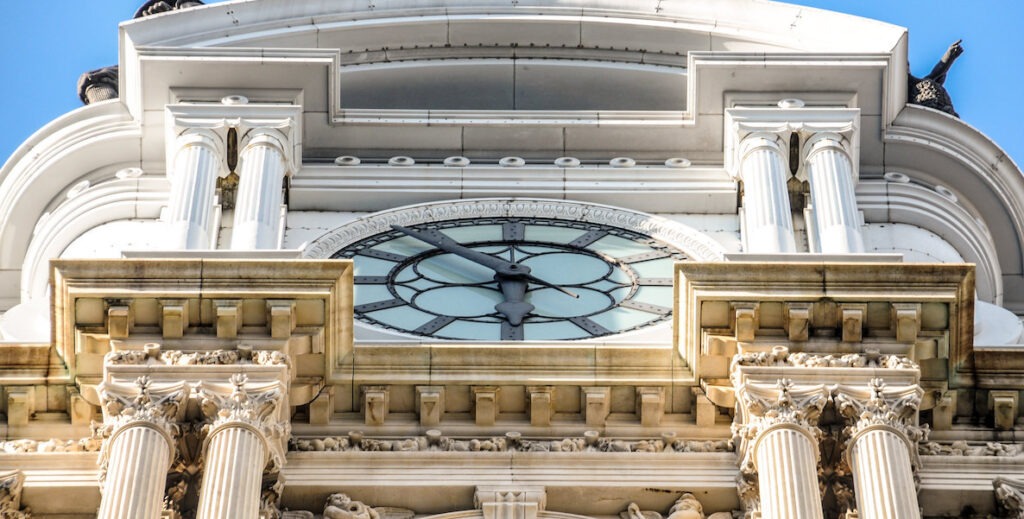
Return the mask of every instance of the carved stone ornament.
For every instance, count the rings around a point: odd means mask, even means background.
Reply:
[[[881,378],[875,378],[870,381],[867,387],[859,386],[840,386],[836,389],[835,400],[838,410],[842,415],[851,420],[851,424],[846,431],[849,437],[853,438],[869,429],[882,427],[891,429],[905,437],[910,443],[910,453],[917,453],[916,443],[924,440],[927,434],[927,430],[912,423],[920,405],[924,391],[917,385],[912,385],[889,389]]]
[[[919,444],[918,451],[920,455],[947,456],[970,456],[993,457],[1015,457],[1024,456],[1024,445],[998,442],[986,442],[980,445],[972,445],[965,441],[957,441],[947,444],[935,442],[923,442]]]
[[[184,405],[190,391],[185,382],[156,385],[148,376],[137,378],[134,385],[103,382],[97,387],[102,404],[104,421],[102,425],[95,426],[94,433],[99,438],[109,439],[123,428],[136,425],[151,427],[163,433],[172,445],[176,436],[181,432],[178,422],[184,411]],[[104,446],[100,457],[101,463],[106,463],[108,441]]]
[[[627,509],[619,514],[619,519],[663,519],[662,515],[658,512],[654,511],[647,511],[641,510],[639,506],[635,502],[631,502],[627,507]]]
[[[323,513],[323,519],[380,519],[380,514],[374,509],[359,501],[354,501],[343,493],[333,493],[328,498]]]
[[[97,102],[118,98],[119,92],[119,69],[117,65],[92,70],[84,73],[79,78],[77,85],[77,92],[83,104],[88,105]]]
[[[267,446],[271,464],[277,468],[283,467],[285,446],[290,432],[290,421],[281,419],[281,407],[284,403],[284,394],[281,383],[276,381],[259,385],[250,385],[245,374],[235,373],[231,378],[230,386],[207,383],[199,383],[196,388],[199,398],[201,411],[208,421],[203,431],[207,441],[212,434],[221,428],[241,425],[259,432]]]
[[[285,353],[274,350],[261,350],[255,351],[250,347],[243,345],[236,350],[219,350],[204,352],[193,352],[187,353],[175,350],[162,351],[158,350],[154,351],[133,350],[115,351],[108,353],[105,358],[105,363],[115,365],[139,365],[152,364],[174,366],[203,365],[259,365],[270,366],[289,365],[289,358]]]
[[[882,355],[877,352],[867,351],[863,353],[855,353],[840,355],[825,355],[800,352],[792,354],[786,346],[777,346],[768,351],[739,354],[735,355],[732,362],[733,368],[739,366],[818,368],[866,368],[905,369],[920,370],[919,366],[913,361],[905,356],[891,355]]]
[[[28,519],[31,515],[31,510],[27,508],[22,509],[21,504],[21,495],[25,477],[23,473],[19,470],[14,470],[0,473],[0,518],[7,519]]]
[[[996,500],[1001,510],[1004,514],[1000,516],[1015,519],[1024,519],[1024,482],[1017,480],[1001,477],[997,477],[993,482]]]
[[[944,86],[947,74],[955,61],[964,51],[960,39],[949,46],[947,50],[928,75],[923,78],[919,78],[909,75],[908,80],[908,104],[915,104],[942,111],[959,118],[953,106],[951,98]]]
[[[673,505],[669,511],[667,519],[705,519],[703,507],[699,500],[691,493],[684,493]]]
[[[200,5],[204,5],[202,1],[198,0],[148,0],[137,10],[133,18],[139,18],[173,10],[186,8]]]
[[[734,443],[728,440],[694,440],[676,439],[670,434],[658,439],[624,440],[601,438],[596,431],[589,431],[585,436],[551,440],[524,440],[517,432],[510,432],[504,437],[457,439],[443,436],[440,431],[431,430],[424,436],[396,439],[380,439],[366,438],[358,431],[350,432],[348,436],[335,436],[319,438],[293,438],[289,444],[289,450],[302,452],[345,451],[401,452],[408,451],[491,452],[517,451],[522,452],[669,452],[696,452],[705,453],[734,451]]]
[[[768,430],[780,424],[794,424],[817,440],[821,436],[816,422],[829,399],[829,393],[824,385],[796,386],[790,379],[780,379],[774,386],[752,383],[740,384],[737,390],[737,397],[743,407],[744,423],[734,424],[734,432],[742,441],[751,441]]]

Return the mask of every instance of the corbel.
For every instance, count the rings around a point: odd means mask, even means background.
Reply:
[[[438,426],[444,413],[445,390],[443,386],[416,386],[417,409],[419,410],[419,418],[421,426]]]
[[[752,342],[755,338],[756,332],[759,326],[759,303],[743,302],[731,303],[734,311],[734,324],[736,339],[741,342]]]
[[[609,386],[586,386],[581,388],[581,404],[585,417],[585,421],[588,426],[595,427],[603,426],[610,412],[610,398],[611,392]]]
[[[107,322],[108,334],[110,339],[126,339],[134,326],[133,317],[133,312],[128,304],[121,302],[111,302],[107,309]]]
[[[364,419],[366,425],[383,425],[389,411],[389,388],[386,386],[365,386],[362,388],[364,400]]]
[[[842,342],[861,342],[863,339],[863,329],[866,319],[866,315],[867,305],[863,303],[843,303],[839,305],[841,321]]]
[[[783,317],[784,325],[790,341],[797,342],[804,342],[809,339],[810,331],[810,320],[812,303],[808,302],[794,302],[785,304]]]
[[[35,412],[35,389],[31,386],[6,386],[7,400],[7,420],[8,426],[27,426],[31,417]]]
[[[554,405],[553,400],[554,386],[529,386],[527,390],[529,394],[530,402],[530,417],[531,425],[536,426],[549,426],[554,413]]]
[[[160,299],[159,303],[161,307],[161,325],[162,337],[166,339],[181,338],[188,326],[188,299]]]
[[[334,386],[326,386],[309,404],[309,423],[312,425],[328,425],[333,412],[333,390]]]
[[[266,307],[267,315],[266,319],[271,337],[277,339],[289,339],[296,326],[295,304],[294,300],[266,300]]]
[[[216,327],[216,334],[218,338],[227,339],[237,338],[238,334],[241,330],[242,326],[242,301],[237,299],[214,299],[213,304],[215,309]]]
[[[664,413],[665,405],[665,389],[662,387],[637,387],[636,391],[637,399],[636,409],[640,417],[641,426],[652,427],[660,425]]]
[[[476,426],[494,426],[499,412],[499,405],[497,397],[499,388],[495,386],[474,386],[472,389],[475,401],[474,410],[475,420]]]
[[[1018,413],[1019,391],[999,390],[1001,391],[990,391],[988,403],[993,412],[995,428],[999,430],[1013,430]]]
[[[920,303],[892,303],[892,318],[897,342],[914,344],[916,342],[920,329],[922,310]]]

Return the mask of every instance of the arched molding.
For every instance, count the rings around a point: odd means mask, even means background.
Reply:
[[[136,218],[159,218],[160,208],[167,204],[167,180],[161,176],[109,180],[95,184],[72,198],[65,200],[54,209],[30,221],[36,222],[31,241],[25,251],[21,271],[21,297],[23,301],[35,298],[46,297],[49,274],[49,260],[60,256],[70,244],[88,230],[112,221]]]
[[[936,234],[955,248],[965,261],[976,264],[976,288],[979,299],[999,305],[1003,298],[1003,270],[998,257],[996,244],[986,222],[978,219],[962,206],[951,201],[929,187],[915,183],[906,183],[872,180],[861,182],[857,187],[858,206],[864,212],[867,223],[904,223],[917,226]]]
[[[660,217],[605,205],[559,200],[520,198],[490,198],[482,199],[436,202],[406,206],[363,217],[335,229],[314,240],[303,252],[303,256],[309,258],[327,258],[343,247],[379,233],[390,231],[393,224],[407,225],[457,219],[511,216],[553,218],[605,224],[641,233],[674,246],[696,261],[721,261],[726,251],[722,245],[697,230],[683,224]]]
[[[139,165],[141,161],[140,149],[141,129],[139,124],[131,119],[124,107],[114,100],[86,106],[60,117],[40,130],[19,147],[0,171],[0,221],[25,223],[0,227],[0,269],[17,269],[21,267],[31,240],[35,223],[72,184],[81,180],[87,172],[115,164]]]

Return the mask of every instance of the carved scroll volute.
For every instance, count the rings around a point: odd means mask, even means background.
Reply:
[[[284,386],[278,381],[259,384],[249,384],[246,374],[236,374],[231,377],[231,385],[204,383],[196,386],[202,413],[208,422],[202,430],[207,443],[210,437],[220,429],[228,427],[243,427],[256,432],[266,445],[269,458],[267,462],[273,466],[272,472],[283,466],[287,442],[290,432],[290,421],[281,417],[285,399]]]
[[[184,414],[186,401],[190,392],[186,382],[180,382],[169,384],[155,384],[148,376],[137,378],[134,384],[127,384],[104,382],[97,387],[102,404],[103,424],[96,427],[95,433],[100,437],[108,440],[101,451],[101,464],[107,459],[107,448],[112,438],[127,427],[136,426],[149,427],[163,434],[172,447],[176,442],[176,437],[180,435],[180,422]]]

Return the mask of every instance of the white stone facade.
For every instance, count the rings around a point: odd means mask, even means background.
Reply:
[[[367,5],[293,0],[241,0],[179,9],[121,24],[120,96],[70,113],[35,135],[0,170],[0,379],[5,438],[0,447],[0,517],[84,518],[625,519],[1024,517],[1024,446],[1016,442],[1024,360],[1024,176],[988,138],[949,114],[907,103],[906,30],[864,19],[757,0],[703,2],[380,0]]]

